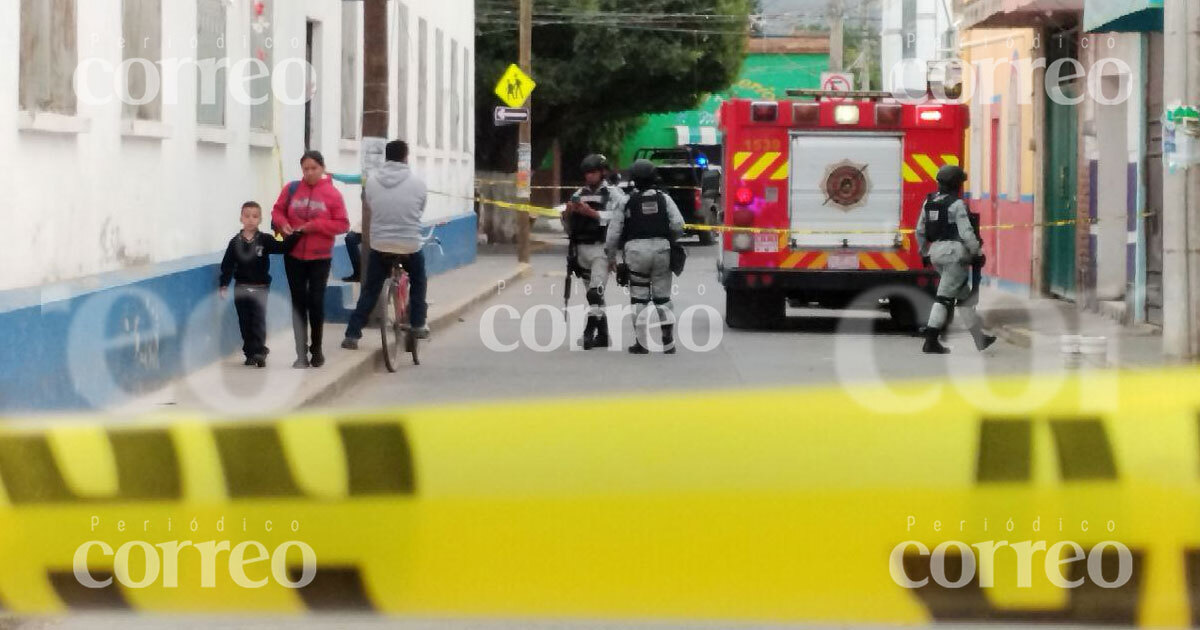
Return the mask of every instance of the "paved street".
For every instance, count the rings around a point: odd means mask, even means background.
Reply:
[[[533,257],[534,272],[529,278],[500,290],[490,302],[467,313],[460,322],[435,337],[422,351],[422,365],[405,368],[393,375],[378,370],[328,404],[337,408],[560,396],[614,395],[622,393],[861,382],[875,378],[894,380],[943,376],[951,365],[965,374],[999,374],[1059,369],[1060,359],[1048,349],[1035,353],[1000,341],[981,358],[965,331],[959,330],[950,339],[956,353],[947,358],[920,354],[920,340],[894,328],[883,312],[840,313],[790,310],[786,329],[776,331],[738,331],[711,325],[703,309],[715,316],[724,314],[724,292],[716,278],[714,250],[691,245],[687,270],[677,281],[676,314],[694,313],[693,348],[709,345],[713,333],[721,336],[714,350],[700,352],[680,346],[677,356],[630,356],[621,348],[583,352],[566,344],[542,352],[525,343],[507,353],[489,349],[480,327],[485,315],[494,310],[495,341],[508,346],[522,341],[522,329],[535,346],[549,346],[562,323],[561,298],[565,241],[542,235],[551,242]],[[582,330],[584,297],[577,282],[572,299],[575,328],[570,340],[573,344]],[[613,281],[609,286],[609,304],[626,304],[628,300]],[[632,325],[626,317],[623,339],[632,340]],[[379,343],[370,336],[365,343]]]

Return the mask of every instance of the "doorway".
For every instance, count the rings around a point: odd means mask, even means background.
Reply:
[[[1056,90],[1047,89],[1046,97],[1045,154],[1044,188],[1045,192],[1044,231],[1044,285],[1049,294],[1068,299],[1074,299],[1076,294],[1076,258],[1078,183],[1078,117],[1076,105],[1064,101],[1078,98],[1082,86],[1074,82],[1058,85],[1066,99],[1054,99]],[[1048,65],[1062,58],[1075,58],[1077,33],[1073,30],[1052,35],[1049,39]]]
[[[997,225],[1001,224],[1000,207],[1001,190],[1000,183],[1001,139],[1001,128],[1000,109],[999,105],[993,105],[990,132],[988,181],[989,191],[988,204],[990,216],[984,224]],[[987,272],[999,276],[999,230],[994,229],[985,231],[981,235],[981,239],[984,250],[989,259]]]
[[[304,133],[305,150],[320,150],[321,140],[321,105],[319,96],[318,81],[321,75],[320,64],[322,58],[321,49],[321,22],[309,19],[306,23],[306,63],[304,75],[305,96]]]
[[[1129,244],[1128,233],[1130,174],[1128,135],[1128,103],[1122,98],[1118,104],[1097,104],[1097,140],[1099,147],[1099,158],[1097,167],[1096,298],[1102,301],[1124,300],[1131,276],[1127,270]],[[1104,76],[1102,82],[1105,94],[1111,98],[1127,86],[1128,76]]]

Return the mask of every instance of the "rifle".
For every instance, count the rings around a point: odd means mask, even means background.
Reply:
[[[971,292],[968,298],[963,302],[967,305],[972,306],[978,305],[979,295],[982,278],[983,265],[972,263],[971,268]],[[968,217],[977,238],[982,245],[983,242],[980,227],[980,214],[968,211]]]
[[[566,270],[563,291],[563,304],[564,316],[566,316],[572,291],[572,276],[576,274],[575,255],[576,245],[572,239],[569,243],[566,264]]]
[[[563,307],[564,317],[569,319],[568,309],[572,291],[572,275],[580,275],[576,264],[577,250],[577,244],[572,234],[572,225],[573,221],[570,212],[570,204],[575,203],[575,197],[568,201],[568,207],[564,214],[563,223],[568,235],[569,242],[566,260],[566,271],[564,280],[563,295]]]

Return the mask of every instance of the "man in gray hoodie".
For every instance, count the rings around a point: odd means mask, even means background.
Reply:
[[[426,301],[427,283],[421,228],[427,197],[426,184],[407,166],[408,146],[403,140],[389,142],[385,150],[386,162],[366,180],[365,195],[371,210],[369,230],[370,248],[360,296],[347,328],[342,348],[357,349],[363,329],[376,306],[384,283],[396,259],[401,258],[410,276],[411,286],[410,316],[412,325],[419,338],[427,338],[429,333],[426,323],[427,307]]]

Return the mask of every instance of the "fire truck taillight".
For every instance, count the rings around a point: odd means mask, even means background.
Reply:
[[[753,201],[753,193],[747,186],[740,186],[735,193],[735,203],[741,206],[749,206]]]
[[[902,106],[898,104],[881,104],[876,106],[876,125],[880,127],[900,127],[902,119]]]
[[[857,125],[860,120],[860,111],[859,106],[855,104],[849,105],[840,105],[835,108],[834,113],[835,122],[840,125]]]
[[[751,234],[744,232],[733,234],[732,241],[732,246],[735,251],[742,252],[751,251],[754,247],[754,240]]]
[[[778,117],[778,104],[775,102],[755,102],[751,104],[751,118],[753,122],[775,122]]]
[[[793,105],[793,124],[799,126],[817,126],[820,122],[820,105],[817,103],[797,103]]]
[[[738,227],[749,227],[753,225],[755,221],[754,212],[749,208],[736,208],[732,214],[733,224]]]

